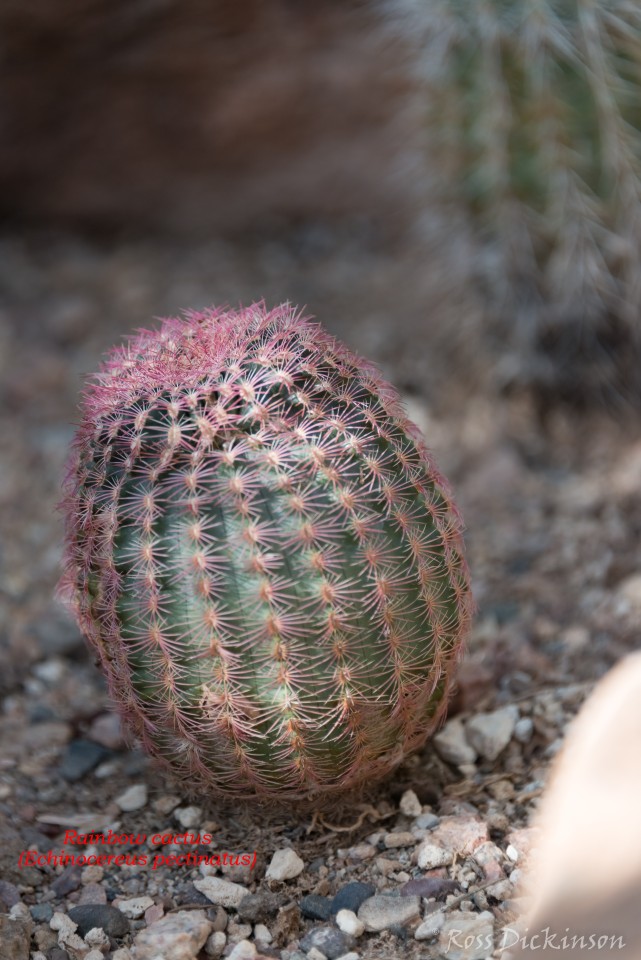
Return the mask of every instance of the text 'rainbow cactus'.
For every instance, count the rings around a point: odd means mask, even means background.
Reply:
[[[259,304],[237,311],[206,311],[164,321],[159,331],[141,333],[113,353],[87,388],[65,489],[66,551],[62,593],[70,600],[126,723],[151,755],[210,795],[281,801],[320,799],[384,777],[410,752],[420,747],[441,719],[470,616],[471,601],[458,515],[416,428],[406,418],[396,392],[373,367],[287,305],[270,310]]]

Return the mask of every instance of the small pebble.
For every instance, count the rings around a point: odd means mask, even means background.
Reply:
[[[533,730],[534,728],[532,719],[529,717],[522,717],[516,722],[514,729],[514,738],[520,743],[525,744],[529,742],[533,734]]]
[[[168,815],[180,804],[180,797],[173,795],[162,795],[152,802],[152,807],[154,811],[163,815]]]
[[[194,880],[194,887],[208,899],[213,903],[226,907],[238,907],[242,900],[246,897],[249,892],[246,887],[218,877],[210,876]]]
[[[104,874],[104,870],[102,866],[98,864],[90,864],[82,869],[81,878],[83,884],[98,883],[103,879]]]
[[[226,946],[226,934],[221,931],[214,931],[209,936],[205,944],[204,950],[207,955],[214,958],[217,958],[221,956]]]
[[[107,751],[99,744],[86,740],[78,739],[72,741],[68,746],[59,769],[62,777],[69,782],[75,782],[81,779],[92,770],[106,757]]]
[[[300,948],[308,954],[313,947],[330,960],[335,960],[349,950],[352,944],[350,937],[334,926],[319,926],[311,929],[300,941]]]
[[[417,862],[419,867],[424,870],[430,870],[439,867],[449,865],[452,861],[452,853],[441,846],[429,840],[424,842],[417,848]]]
[[[414,935],[416,940],[426,940],[435,938],[439,933],[443,926],[445,921],[445,915],[442,910],[436,910],[426,916],[423,922],[416,929]]]
[[[517,705],[510,705],[489,713],[479,713],[469,719],[465,729],[467,739],[480,756],[490,761],[494,761],[505,748],[511,739],[519,716],[519,711]]]
[[[435,749],[439,756],[448,763],[455,765],[474,763],[477,757],[477,752],[467,739],[464,726],[459,718],[454,718],[446,723],[442,730],[435,735],[432,740]]]
[[[192,911],[180,911],[168,915],[154,924],[140,931],[135,938],[134,953],[136,960],[157,960],[158,956],[166,960],[194,960],[208,939],[211,932],[211,924],[208,920],[204,911],[194,910]]]
[[[267,944],[271,943],[273,938],[271,933],[267,927],[263,924],[259,923],[254,926],[254,933],[255,939],[263,943]]]
[[[361,936],[365,929],[363,923],[352,910],[340,909],[336,916],[336,923],[340,930],[347,934],[357,937]]]
[[[418,797],[414,791],[408,788],[403,794],[399,804],[401,813],[409,817],[417,817],[421,815],[422,811],[422,806]]]
[[[363,923],[366,931],[377,932],[393,927],[399,926],[420,916],[420,900],[419,896],[401,897],[396,897],[381,895],[376,895],[371,897],[363,903],[358,912],[358,917]]]
[[[423,830],[430,830],[436,827],[439,822],[439,817],[429,811],[420,815],[414,822],[413,827]]]
[[[332,900],[328,897],[315,894],[308,894],[302,898],[299,905],[302,915],[308,919],[325,921],[331,916],[331,908]]]
[[[98,883],[89,883],[82,887],[78,903],[83,905],[88,904],[106,904],[107,898],[105,887]]]
[[[494,949],[494,919],[491,912],[485,911],[481,913],[463,912],[459,910],[447,916],[440,930],[439,941],[440,956],[447,960],[485,960],[493,955]]]
[[[153,899],[147,895],[139,897],[121,901],[117,904],[117,908],[124,914],[131,919],[137,919],[144,915],[146,910],[154,905]]]
[[[115,802],[123,812],[131,812],[145,807],[147,800],[147,788],[145,784],[139,783],[131,786],[121,794],[115,798]]]
[[[372,884],[359,881],[353,881],[340,888],[331,901],[330,910],[330,914],[336,914],[343,909],[350,910],[356,914],[361,906],[365,901],[376,893],[376,887]]]
[[[117,938],[125,935],[129,930],[129,922],[123,913],[111,905],[95,904],[77,905],[69,910],[69,917],[78,925],[78,932],[82,937],[90,930],[96,927],[102,928],[109,936]]]
[[[294,878],[300,875],[304,869],[305,865],[303,860],[290,848],[284,848],[275,852],[265,874],[266,879],[272,879],[280,881]]]
[[[242,920],[253,924],[267,919],[277,913],[280,905],[279,898],[272,891],[263,890],[253,894],[248,894],[242,899],[237,908],[238,917]]]
[[[29,908],[31,916],[36,922],[49,922],[53,915],[53,909],[50,903],[42,903],[34,905]]]
[[[202,808],[195,806],[188,806],[175,809],[173,813],[174,818],[179,822],[181,826],[188,828],[197,826],[200,822],[202,818]]]
[[[108,950],[110,945],[110,939],[102,928],[92,928],[84,937],[85,942],[92,948],[99,949]]]
[[[412,832],[391,832],[384,835],[384,844],[387,849],[391,849],[408,846],[415,846],[416,838]]]
[[[88,733],[89,739],[111,750],[118,750],[124,746],[122,734],[121,722],[119,716],[114,713],[102,713],[93,720]]]
[[[257,956],[257,950],[255,944],[245,939],[238,942],[233,949],[228,955],[227,960],[254,960]]]

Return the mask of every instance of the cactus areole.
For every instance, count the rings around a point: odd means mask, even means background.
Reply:
[[[176,774],[212,796],[282,802],[318,801],[384,777],[423,742],[440,722],[470,616],[471,601],[458,514],[415,426],[406,418],[397,394],[375,368],[286,304],[268,311],[263,303],[239,310],[210,310],[163,321],[158,331],[140,333],[112,353],[86,390],[65,487],[66,554],[61,592],[71,603],[125,722],[147,750]]]

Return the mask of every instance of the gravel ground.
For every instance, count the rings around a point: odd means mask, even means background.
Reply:
[[[3,400],[0,410],[0,515],[3,533],[0,555],[0,682],[4,699],[0,723],[0,936],[6,960],[130,960],[275,957],[282,960],[398,957],[472,960],[492,955],[525,908],[517,886],[537,838],[530,821],[569,723],[599,677],[636,643],[641,619],[641,511],[637,493],[641,479],[641,429],[593,416],[579,420],[561,412],[550,419],[545,436],[525,399],[498,402],[455,383],[437,396],[406,349],[394,349],[394,328],[385,322],[394,307],[415,316],[426,287],[399,289],[416,268],[410,257],[392,258],[345,238],[337,247],[323,235],[300,237],[295,250],[271,242],[243,250],[219,243],[187,248],[135,240],[99,244],[65,235],[0,238],[0,354]],[[122,333],[182,307],[259,298],[303,302],[332,330],[383,364],[386,374],[405,391],[410,414],[420,425],[463,510],[478,614],[448,723],[430,745],[403,765],[391,780],[344,808],[304,816],[222,809],[168,781],[134,748],[126,746],[103,685],[76,629],[52,599],[60,557],[61,526],[55,508],[82,375]],[[76,846],[76,853],[125,855],[130,862],[63,866],[46,862],[61,849],[67,831],[131,837],[126,843]],[[198,866],[169,860],[187,852],[230,860]],[[18,867],[22,850],[32,855]]]

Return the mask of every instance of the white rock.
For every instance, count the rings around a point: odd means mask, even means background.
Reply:
[[[437,752],[442,759],[453,765],[470,764],[474,763],[477,758],[477,752],[467,739],[465,728],[460,718],[453,718],[434,736],[432,741]]]
[[[141,783],[139,784],[134,784],[117,797],[115,798],[115,802],[123,812],[131,812],[143,808],[147,802],[147,788],[145,784]]]
[[[518,707],[514,705],[510,705],[489,713],[479,713],[469,719],[466,725],[466,731],[467,739],[480,756],[491,761],[496,759],[510,741],[519,717]]]
[[[99,927],[94,927],[88,931],[84,938],[86,944],[93,948],[108,951],[110,946],[110,941],[109,937],[103,929]]]
[[[267,927],[261,923],[257,923],[254,928],[254,933],[255,939],[265,944],[271,943],[273,938],[271,933]]]
[[[154,899],[148,896],[143,896],[121,901],[117,905],[118,909],[124,914],[131,919],[137,919],[143,915],[148,908],[154,905]]]
[[[247,940],[241,940],[236,944],[231,952],[228,956],[227,960],[253,960],[257,955],[257,950],[255,945],[251,942]]]
[[[335,921],[340,930],[347,934],[358,937],[363,934],[365,929],[364,924],[353,911],[346,909],[342,909],[336,914]]]
[[[216,958],[221,957],[226,945],[226,934],[221,931],[215,931],[210,934],[205,944],[205,953],[209,956]]]
[[[421,815],[422,811],[422,806],[418,797],[414,791],[408,788],[402,795],[399,806],[401,811],[405,816],[412,817],[417,817]]]
[[[249,893],[247,888],[239,884],[217,877],[210,876],[194,880],[194,885],[196,889],[207,897],[211,902],[224,907],[237,907],[245,896]]]
[[[445,960],[485,960],[493,955],[494,949],[494,919],[492,913],[488,911],[480,913],[458,911],[447,917],[440,931],[439,940],[440,955]]]
[[[315,947],[311,947],[309,951],[308,950],[306,954],[307,960],[327,960],[326,955],[319,950]]]
[[[505,852],[508,858],[513,862],[517,862],[519,858],[519,852],[512,844],[508,844]]]
[[[340,956],[335,960],[360,960],[360,954],[354,950],[349,952]]]
[[[47,958],[45,954],[40,951],[34,951],[36,952],[32,952],[30,956],[31,960],[47,960]]]
[[[305,866],[304,861],[290,848],[284,848],[275,852],[265,874],[266,879],[283,880],[292,879],[300,875]]]
[[[202,818],[202,808],[195,806],[188,806],[175,809],[173,813],[174,818],[185,828],[195,827],[199,824]]]
[[[420,916],[420,900],[419,896],[396,897],[381,895],[374,895],[366,900],[359,909],[358,916],[367,931],[376,932],[386,929],[397,924],[403,924]]]
[[[132,960],[132,955],[128,948],[124,947],[115,951],[112,955],[111,960]]]
[[[15,920],[30,920],[30,913],[28,907],[24,903],[20,902],[12,906],[9,912],[10,919]]]
[[[445,922],[445,916],[442,910],[436,910],[427,915],[425,919],[416,930],[414,935],[416,940],[425,940],[434,938],[438,935]]]
[[[514,729],[514,736],[517,741],[524,744],[528,742],[532,736],[534,727],[532,719],[529,717],[523,717],[516,722]]]
[[[452,862],[452,852],[428,839],[420,844],[417,850],[417,861],[418,865],[421,869],[426,870],[448,865]]]
[[[92,949],[84,955],[83,960],[104,960],[104,955],[102,951],[98,949]]]
[[[252,933],[252,926],[248,923],[240,923],[230,919],[226,929],[228,939],[231,943],[235,943],[239,941],[248,939]]]
[[[174,960],[194,960],[207,940],[212,929],[212,925],[202,910],[178,911],[167,916],[139,932],[135,938],[134,951],[136,960],[155,960],[159,957]]]
[[[67,933],[75,933],[78,925],[67,915],[60,912],[54,912],[54,913],[49,923],[50,928],[55,931]]]

